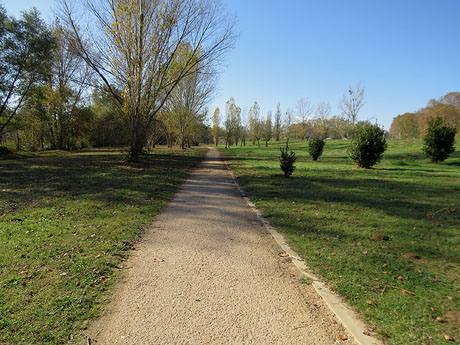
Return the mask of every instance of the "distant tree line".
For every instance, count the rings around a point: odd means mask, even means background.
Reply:
[[[460,92],[451,92],[437,99],[433,99],[428,102],[427,106],[413,113],[406,113],[395,117],[391,125],[390,132],[391,137],[399,139],[410,138],[423,138],[429,126],[429,120],[438,117],[442,118],[445,122],[455,128],[460,129]],[[457,130],[457,135],[460,134]]]
[[[237,145],[244,145],[248,142],[260,146],[261,142],[266,146],[271,139],[276,141],[294,139],[308,140],[313,138],[330,139],[353,139],[355,129],[364,125],[370,124],[369,121],[358,121],[358,112],[364,105],[364,89],[358,84],[356,88],[350,87],[343,97],[339,104],[342,111],[340,115],[331,116],[331,107],[330,103],[320,102],[316,107],[305,98],[300,99],[295,108],[288,108],[283,112],[278,102],[275,112],[269,111],[264,117],[260,112],[260,107],[257,101],[247,111],[236,105],[236,100],[232,97],[227,101],[224,115],[218,107],[212,116],[213,123],[213,138],[215,145],[221,140],[226,146]]]

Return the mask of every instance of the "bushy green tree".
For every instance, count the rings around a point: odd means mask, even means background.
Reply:
[[[313,161],[316,161],[322,154],[325,143],[325,140],[324,140],[320,138],[315,138],[311,140],[310,140],[308,144],[308,151]]]
[[[52,33],[40,16],[36,9],[23,12],[20,18],[8,17],[5,8],[0,4],[0,136],[7,131],[7,127],[13,120],[22,107],[34,86],[44,83],[49,77],[51,59],[54,43]]]
[[[387,147],[385,136],[385,131],[377,125],[371,125],[367,124],[360,127],[356,130],[354,139],[352,141],[348,149],[349,156],[359,167],[369,169],[379,161]]]
[[[292,174],[295,169],[295,168],[294,164],[297,158],[292,150],[289,154],[288,151],[288,147],[286,144],[286,148],[280,148],[281,153],[280,160],[280,167],[284,173],[285,178],[289,178]]]
[[[431,161],[436,163],[444,161],[455,149],[454,145],[455,139],[456,130],[453,126],[449,125],[440,117],[436,117],[428,120],[428,127],[424,141],[423,151],[427,157],[431,159]]]

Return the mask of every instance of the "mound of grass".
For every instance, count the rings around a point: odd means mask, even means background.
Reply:
[[[129,165],[123,162],[124,154],[117,150],[94,150],[76,153],[51,152],[25,156],[10,156],[0,160],[0,344],[64,344],[85,328],[89,320],[98,315],[100,304],[108,296],[107,291],[116,279],[120,266],[145,226],[149,224],[173,193],[176,187],[186,176],[188,171],[201,157],[203,149],[195,149],[187,152],[159,149],[145,156],[142,163]]]
[[[273,143],[267,148],[258,149],[252,146],[222,150],[248,195],[278,229],[286,235],[291,244],[305,259],[308,265],[350,303],[388,344],[446,344],[445,334],[460,341],[460,240],[460,153],[455,153],[442,164],[435,165],[422,155],[422,140],[389,140],[387,150],[381,162],[371,170],[355,168],[346,151],[349,143],[344,141],[328,141],[320,162],[312,163],[306,154],[307,142],[290,143],[290,148],[299,153],[296,172],[290,179],[285,179],[279,171],[277,157],[281,143]]]

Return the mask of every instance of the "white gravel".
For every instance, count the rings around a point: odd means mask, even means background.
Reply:
[[[310,285],[301,282],[299,272],[287,258],[279,256],[281,250],[240,196],[217,150],[211,148],[203,161],[182,186],[174,198],[147,230],[142,240],[125,264],[121,279],[114,289],[113,298],[100,319],[95,322],[86,333],[96,345],[130,344],[144,345],[187,344],[349,344],[354,343],[352,337],[348,335],[349,340],[340,340],[339,335],[346,335],[346,331]]]

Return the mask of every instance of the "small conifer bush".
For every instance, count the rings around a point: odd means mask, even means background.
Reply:
[[[311,140],[310,140],[308,144],[308,151],[313,161],[317,161],[318,158],[322,155],[324,146],[325,144],[325,140],[319,138],[315,138]]]
[[[384,130],[376,125],[366,125],[361,127],[356,131],[355,136],[348,149],[348,155],[359,167],[369,169],[379,161],[387,147]]]
[[[281,153],[280,160],[280,167],[284,173],[285,178],[289,178],[292,174],[295,169],[295,168],[294,164],[297,158],[292,150],[289,154],[288,151],[288,147],[286,144],[286,148],[280,148]]]
[[[444,121],[441,117],[436,117],[428,120],[428,127],[424,141],[423,151],[427,157],[431,159],[432,162],[436,163],[444,161],[455,150],[455,146],[454,148],[456,129],[454,127],[447,124]]]

